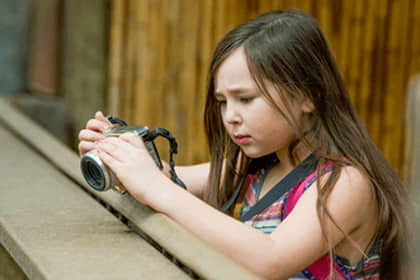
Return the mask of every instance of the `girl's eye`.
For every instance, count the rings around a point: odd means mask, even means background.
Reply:
[[[246,103],[250,103],[254,98],[255,97],[241,97],[240,100],[241,102]]]
[[[226,104],[226,100],[223,100],[219,99],[221,100],[216,100],[216,103],[219,105],[225,105]]]

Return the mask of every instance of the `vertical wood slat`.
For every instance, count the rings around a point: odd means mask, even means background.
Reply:
[[[109,69],[108,84],[109,106],[109,113],[116,116],[120,114],[120,98],[121,94],[120,81],[122,77],[122,59],[121,54],[123,50],[123,38],[124,28],[123,24],[124,18],[124,5],[125,1],[111,1],[110,22],[110,30],[109,35],[110,41],[109,43],[111,47],[109,53]]]
[[[151,52],[148,42],[150,39],[149,34],[156,33],[155,29],[156,27],[154,22],[149,18],[153,18],[153,12],[150,12],[149,1],[143,1],[129,0],[131,3],[133,11],[128,13],[131,23],[132,33],[135,38],[135,46],[128,46],[127,52],[132,52],[134,56],[133,66],[135,75],[133,83],[133,97],[130,103],[126,103],[125,106],[132,107],[135,113],[130,114],[129,121],[130,123],[138,125],[149,125],[144,122],[144,117],[150,115],[149,108],[154,106],[151,103],[152,100],[150,94],[148,94],[148,85],[150,77],[150,71],[147,69],[153,69],[154,57],[158,55],[159,50],[155,49]],[[156,72],[157,76],[160,73]]]
[[[365,30],[364,35],[362,39],[362,49],[360,55],[362,59],[361,70],[361,81],[360,94],[359,105],[358,109],[362,119],[366,120],[368,118],[369,110],[369,96],[372,94],[371,89],[372,89],[371,76],[372,70],[374,66],[371,59],[369,59],[373,54],[374,42],[375,41],[371,39],[374,38],[376,30],[375,29],[375,12],[376,6],[373,1],[365,1]]]
[[[220,38],[229,30],[247,19],[272,9],[299,8],[311,13],[320,23],[335,55],[352,99],[374,140],[395,168],[400,169],[403,163],[404,135],[402,110],[406,84],[410,75],[420,71],[420,36],[415,36],[420,33],[420,0],[381,1],[377,0],[367,1],[295,0],[291,1],[281,0],[227,0],[204,0],[200,1],[180,0],[127,0],[131,7],[124,10],[127,23],[131,21],[130,9],[141,9],[142,16],[151,20],[143,20],[141,25],[126,24],[125,30],[114,36],[125,37],[119,47],[117,39],[111,41],[111,63],[120,47],[120,65],[124,65],[120,72],[120,96],[115,94],[118,70],[110,69],[110,83],[111,105],[120,102],[121,114],[134,124],[157,125],[171,129],[180,141],[179,161],[183,163],[199,162],[208,159],[202,125],[202,112],[205,96],[206,74],[213,49]],[[151,10],[152,3],[159,9]],[[113,3],[126,2],[113,0]],[[135,30],[141,28],[141,32]]]
[[[122,89],[124,92],[121,105],[122,106],[121,111],[122,118],[128,122],[131,122],[132,111],[135,109],[130,105],[133,101],[133,83],[135,83],[133,71],[134,70],[135,60],[134,62],[135,54],[134,54],[136,35],[135,28],[132,23],[135,22],[135,13],[137,5],[137,1],[133,0],[128,0],[126,7],[125,14],[126,12],[125,20],[126,34],[124,42],[125,46],[125,50],[122,55],[124,60],[123,67],[123,74],[124,78],[122,82]]]
[[[370,112],[369,117],[365,120],[368,124],[368,128],[373,138],[380,148],[382,145],[383,141],[381,125],[383,116],[381,110],[383,110],[382,101],[383,103],[382,95],[385,90],[385,71],[387,63],[387,56],[385,55],[386,33],[387,7],[389,1],[380,1],[377,6],[375,16],[375,26],[376,30],[374,39],[374,50],[371,58],[373,70],[371,83],[373,83],[372,91],[369,96],[369,104]]]
[[[342,1],[342,6],[341,13],[336,16],[342,17],[342,20],[340,22],[340,30],[339,28],[340,37],[339,42],[337,46],[337,50],[333,50],[336,54],[336,58],[342,74],[344,79],[346,80],[349,72],[349,65],[350,61],[349,57],[347,53],[350,48],[351,44],[351,18],[353,13],[354,5],[348,1]]]
[[[404,97],[392,97],[399,89],[405,87],[402,83],[400,73],[404,72],[403,70],[405,57],[401,48],[405,33],[407,29],[403,28],[406,16],[402,1],[392,1],[390,13],[390,20],[389,39],[386,53],[389,58],[387,68],[387,80],[392,81],[391,83],[387,83],[387,86],[385,98],[385,112],[383,120],[385,131],[382,132],[390,136],[384,139],[384,144],[383,149],[384,153],[388,155],[388,159],[394,164],[399,162],[400,155],[396,153],[393,153],[393,148],[401,146],[403,135],[403,126],[398,125],[403,122],[404,110]],[[400,154],[404,154],[402,150]]]
[[[420,72],[420,35],[419,37],[420,31],[420,0],[414,0],[410,1],[411,5],[411,8],[413,12],[413,17],[409,24],[412,29],[411,35],[411,52],[410,69],[410,73],[411,75],[417,72],[417,73]]]
[[[201,29],[199,41],[199,53],[198,74],[199,81],[197,85],[196,91],[199,98],[196,98],[196,108],[200,108],[194,112],[194,135],[193,162],[198,162],[208,158],[206,146],[206,140],[204,130],[200,129],[203,125],[203,114],[207,83],[207,72],[210,66],[211,60],[211,55],[214,45],[213,41],[214,35],[214,31],[212,21],[215,12],[214,7],[215,5],[213,0],[202,0],[200,15],[201,19],[200,21]]]

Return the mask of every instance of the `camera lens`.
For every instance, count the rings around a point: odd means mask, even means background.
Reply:
[[[98,164],[98,163],[90,158],[85,158],[81,163],[81,167],[83,175],[90,186],[99,191],[103,191],[105,188],[105,176],[103,172],[103,169]]]

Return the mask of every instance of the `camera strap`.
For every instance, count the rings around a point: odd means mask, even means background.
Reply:
[[[115,118],[110,115],[107,115],[106,118],[113,124],[119,124],[121,126],[127,126],[127,123],[124,121],[118,118]]]
[[[273,203],[281,197],[295,185],[306,177],[315,170],[317,165],[318,161],[315,154],[311,154],[301,163],[296,167],[279,182],[265,195],[252,206],[249,210],[239,217],[239,220],[243,222],[246,221],[262,212],[272,205]],[[240,181],[236,190],[228,202],[222,207],[221,211],[226,211],[234,202],[238,196],[240,190],[244,184],[246,175]]]
[[[173,159],[173,154],[177,154],[177,150],[178,146],[174,136],[167,130],[156,126],[154,130],[150,130],[148,134],[144,136],[144,140],[152,141],[159,136],[161,136],[168,140],[170,145],[169,152],[170,179],[177,184],[183,188],[187,189],[184,183],[177,175],[175,171],[175,162]],[[105,117],[113,124],[118,124],[121,126],[127,126],[126,122],[118,118],[113,117],[109,115]]]
[[[177,150],[178,146],[174,136],[167,130],[159,127],[155,127],[155,129],[150,131],[148,135],[146,137],[147,140],[154,140],[156,137],[161,136],[165,138],[169,141],[170,146],[169,151],[169,163],[170,169],[169,171],[171,176],[170,179],[177,184],[185,189],[187,189],[185,184],[183,182],[177,175],[175,171],[175,162],[173,158],[173,154],[177,154]]]

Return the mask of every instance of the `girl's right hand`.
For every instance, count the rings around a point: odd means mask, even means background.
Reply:
[[[100,111],[95,114],[95,118],[88,121],[85,129],[82,129],[79,133],[79,143],[78,147],[80,156],[95,148],[96,148],[96,143],[104,139],[103,132],[112,126],[109,120]]]

